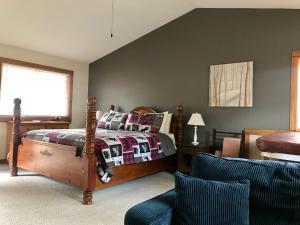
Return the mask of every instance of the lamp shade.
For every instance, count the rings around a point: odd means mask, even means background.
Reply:
[[[201,126],[205,126],[205,124],[202,117],[200,113],[193,113],[190,118],[188,122],[188,125]]]

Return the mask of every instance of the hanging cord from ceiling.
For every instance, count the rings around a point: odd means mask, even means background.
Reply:
[[[113,35],[114,21],[114,0],[111,0],[111,24],[110,37],[113,38],[114,34]]]

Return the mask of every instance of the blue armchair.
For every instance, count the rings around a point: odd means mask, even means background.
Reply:
[[[221,158],[205,153],[195,154],[192,160],[192,171],[191,176],[209,180],[227,181],[247,179],[250,180],[250,194],[249,198],[250,208],[250,225],[300,225],[300,164],[296,163],[273,161],[251,160],[236,158]],[[171,190],[163,194],[139,204],[128,210],[125,216],[125,225],[172,225],[176,217],[173,212],[176,195],[175,190]]]
[[[170,225],[172,222],[172,213],[174,206],[175,199],[175,195],[176,195],[174,190],[170,190],[170,191],[144,202],[137,205],[133,207],[126,213],[125,220],[125,225]]]

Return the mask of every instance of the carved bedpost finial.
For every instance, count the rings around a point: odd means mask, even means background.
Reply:
[[[115,111],[115,106],[113,105],[111,105],[110,108],[111,111]]]
[[[21,103],[21,99],[19,98],[15,98],[14,101],[15,106],[16,105],[20,105]]]
[[[178,145],[182,145],[183,143],[183,122],[184,124],[183,117],[183,107],[182,105],[178,105],[177,110],[177,115],[178,113],[177,117],[178,121],[177,126],[177,130],[176,134],[177,138],[177,143]]]
[[[18,147],[20,143],[20,133],[21,115],[21,106],[20,108],[21,103],[21,99],[19,98],[15,98],[14,100],[13,119],[13,132],[12,130],[13,138],[13,142],[12,159],[11,172],[11,176],[17,176],[18,172],[17,162],[18,158]]]

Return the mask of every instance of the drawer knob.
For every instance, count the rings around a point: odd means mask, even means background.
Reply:
[[[47,156],[52,156],[53,154],[46,149],[41,151],[40,150],[40,154]]]

